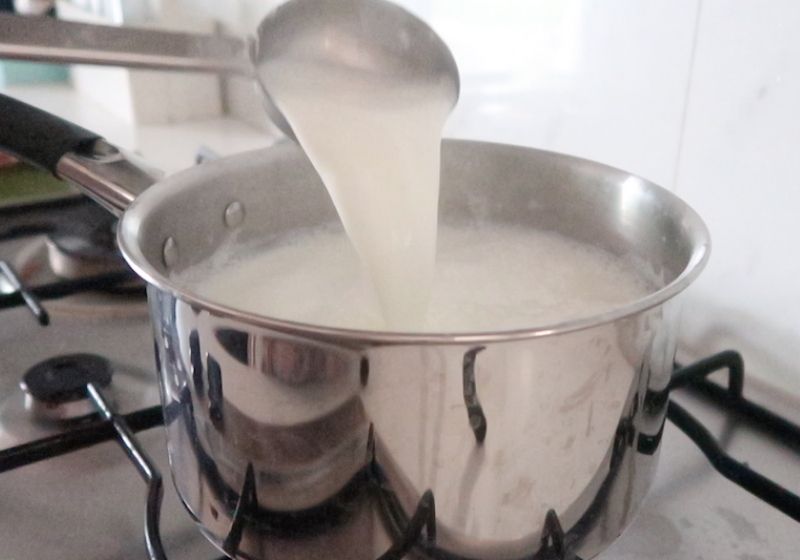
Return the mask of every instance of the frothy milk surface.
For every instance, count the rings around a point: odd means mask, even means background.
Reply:
[[[385,76],[381,79],[365,79],[361,73],[302,58],[266,65],[271,97],[290,123],[299,142],[320,175],[333,201],[343,225],[371,280],[387,325],[396,330],[415,330],[423,325],[433,280],[436,245],[440,168],[441,131],[452,106],[441,90],[445,83],[424,88],[409,85],[399,77]]]
[[[460,228],[442,226],[439,230],[438,252],[428,312],[416,330],[431,332],[470,332],[543,326],[603,312],[645,296],[655,287],[628,263],[601,250],[554,233],[509,226],[466,227]],[[225,263],[200,264],[185,272],[182,280],[190,282],[200,295],[233,307],[272,317],[335,327],[375,330],[393,328],[384,319],[378,297],[347,236],[332,227],[298,233],[263,247],[243,247]]]

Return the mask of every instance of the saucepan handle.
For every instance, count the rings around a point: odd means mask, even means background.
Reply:
[[[0,146],[27,161],[55,173],[58,162],[62,156],[69,152],[83,150],[101,138],[98,134],[93,133],[78,126],[13,98],[0,94]]]
[[[49,113],[0,93],[0,149],[7,151],[75,185],[83,192],[117,215],[121,214],[140,193],[160,178],[160,174],[133,159],[106,141],[99,135]]]

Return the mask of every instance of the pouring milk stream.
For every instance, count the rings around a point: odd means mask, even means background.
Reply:
[[[435,263],[440,164],[441,132],[452,105],[435,87],[410,87],[401,80],[375,80],[333,65],[280,61],[267,66],[272,99],[289,121],[298,140],[320,175],[330,194],[346,231],[376,291],[386,326],[393,330],[415,330],[422,326],[429,301]]]

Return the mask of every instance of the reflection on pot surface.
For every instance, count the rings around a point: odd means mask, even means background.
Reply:
[[[673,303],[619,321],[556,336],[491,344],[479,349],[461,345],[404,345],[349,349],[254,327],[246,329],[206,311],[199,311],[167,294],[151,288],[153,315],[162,319],[162,328],[156,337],[175,482],[188,508],[219,546],[242,557],[268,557],[298,535],[316,534],[324,543],[326,533],[352,526],[370,540],[370,524],[356,522],[376,484],[393,497],[384,504],[388,515],[411,516],[426,489],[436,497],[437,546],[467,558],[517,558],[537,550],[549,510],[555,511],[572,548],[589,557],[601,544],[622,531],[647,489],[657,455],[667,399],[647,399],[665,388],[671,369],[675,338],[662,333],[672,332]],[[474,417],[476,405],[483,420],[484,436],[476,437]],[[239,344],[220,344],[220,331],[228,342],[235,338]],[[235,542],[231,541],[232,527],[239,527]]]

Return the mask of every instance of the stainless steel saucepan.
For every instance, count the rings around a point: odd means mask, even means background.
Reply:
[[[663,288],[607,313],[542,327],[503,332],[421,334],[355,331],[285,321],[203,299],[175,278],[179,272],[232,246],[337,220],[335,209],[307,158],[291,143],[208,162],[157,182],[96,135],[9,98],[0,95],[0,145],[70,181],[120,216],[118,240],[127,261],[147,282],[173,478],[179,494],[205,534],[226,553],[242,558],[370,558],[378,524],[368,508],[376,507],[390,531],[401,533],[420,519],[416,508],[435,502],[435,519],[415,544],[420,557],[443,559],[592,558],[614,540],[631,520],[651,482],[661,444],[676,337],[677,296],[698,275],[709,255],[709,236],[700,218],[675,195],[643,179],[596,163],[534,149],[486,143],[445,140],[442,151],[441,222],[511,224],[556,231],[642,263],[661,277]]]

